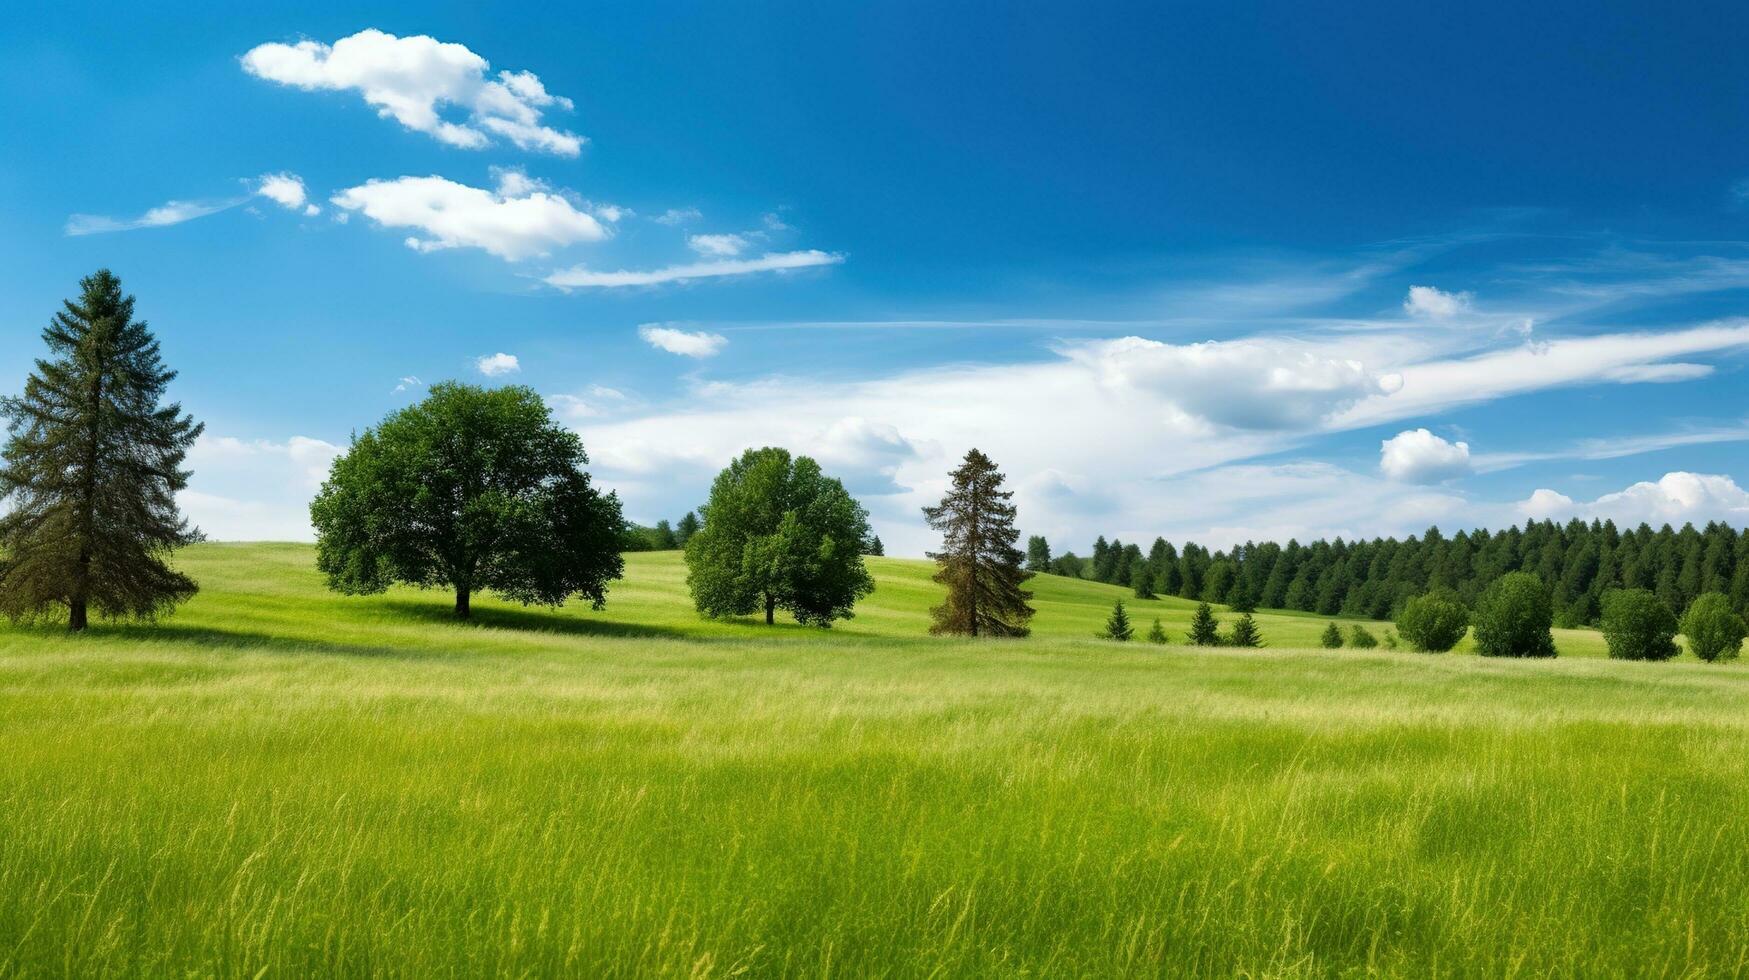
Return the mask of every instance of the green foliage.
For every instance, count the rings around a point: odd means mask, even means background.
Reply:
[[[1478,652],[1485,656],[1524,657],[1553,657],[1556,653],[1551,632],[1553,613],[1550,596],[1541,579],[1532,572],[1512,572],[1498,578],[1485,589],[1478,600],[1473,619],[1475,641]]]
[[[1223,645],[1235,647],[1252,648],[1264,646],[1263,641],[1252,614],[1248,612],[1241,615],[1234,624],[1230,633],[1223,641]]]
[[[1372,649],[1378,647],[1378,641],[1363,625],[1356,624],[1351,627],[1349,638],[1349,646],[1358,649]]]
[[[1343,635],[1337,623],[1331,621],[1325,628],[1320,637],[1320,645],[1327,649],[1334,649],[1341,648],[1344,643]]]
[[[1436,589],[1406,601],[1395,623],[1403,638],[1414,649],[1421,652],[1439,653],[1449,651],[1462,639],[1469,627],[1469,612],[1455,593],[1447,589]]]
[[[1384,637],[1383,644],[1385,649],[1394,651],[1398,649],[1400,645],[1398,635],[1394,630],[1387,629]]]
[[[1651,591],[1643,589],[1624,589],[1607,592],[1602,601],[1602,629],[1611,659],[1668,661],[1680,652],[1674,638],[1678,630],[1677,619],[1663,600]]]
[[[785,609],[803,624],[827,627],[835,620],[852,618],[854,603],[874,590],[874,584],[861,557],[869,531],[866,512],[848,493],[839,480],[825,476],[813,458],[792,456],[784,449],[768,447],[747,450],[716,477],[703,510],[703,524],[686,546],[687,579],[697,611],[709,617],[746,615],[763,610],[766,623],[774,623],[776,609]]]
[[[700,522],[695,512],[688,511],[680,520],[676,526],[676,535],[678,546],[684,547],[701,526]]]
[[[454,589],[456,616],[469,617],[473,593],[485,589],[522,604],[561,605],[569,596],[582,595],[597,609],[605,602],[608,583],[622,574],[620,552],[627,531],[616,495],[598,493],[582,468],[588,460],[577,434],[553,422],[545,402],[531,388],[511,386],[493,390],[448,381],[433,386],[424,401],[396,412],[354,439],[348,451],[336,460],[310,511],[318,535],[317,564],[333,590],[351,595],[378,594],[396,582]]]
[[[934,581],[947,587],[946,602],[932,610],[931,633],[1014,637],[1025,636],[1035,610],[1028,604],[1033,594],[1021,586],[1033,575],[1022,567],[1022,554],[1014,547],[1018,537],[1011,491],[1001,490],[1004,478],[991,459],[975,448],[968,451],[963,463],[950,474],[951,487],[938,506],[922,509],[929,525],[944,535],[941,550],[929,555],[939,566]]]
[[[1710,662],[1736,659],[1749,628],[1742,617],[1733,612],[1728,597],[1718,592],[1709,592],[1697,597],[1682,618],[1680,626],[1688,647],[1699,659]]]
[[[884,545],[878,535],[871,535],[869,539],[863,548],[863,553],[868,556],[879,557],[884,557]]]
[[[1165,644],[1169,642],[1168,634],[1163,627],[1160,618],[1155,618],[1146,636],[1146,640],[1150,643],[1157,644]]]
[[[1228,606],[1233,612],[1252,613],[1257,610],[1257,605],[1253,591],[1246,583],[1240,582],[1234,589]]]
[[[1133,565],[1131,572],[1131,586],[1133,594],[1137,599],[1149,600],[1156,597],[1153,588],[1154,575],[1145,563],[1138,562]]]
[[[1115,602],[1112,612],[1101,632],[1097,634],[1098,638],[1120,641],[1128,641],[1134,636],[1134,629],[1127,615],[1122,599]]]
[[[1188,640],[1192,645],[1203,646],[1217,646],[1221,644],[1221,638],[1219,632],[1219,621],[1214,617],[1210,604],[1202,601],[1197,607],[1188,632]]]
[[[201,538],[178,513],[174,495],[185,488],[190,474],[182,468],[186,453],[204,429],[175,404],[159,405],[175,373],[161,363],[158,343],[144,323],[133,319],[135,298],[123,294],[119,279],[105,269],[81,280],[80,299],[66,301],[41,335],[51,356],[38,360],[21,397],[0,399],[0,415],[8,420],[9,435],[0,471],[0,613],[16,623],[66,613],[69,630],[85,630],[92,606],[101,618],[150,620],[192,597],[198,587],[166,562],[174,550]]]
[[[1052,571],[1052,558],[1049,545],[1045,537],[1038,535],[1033,535],[1028,538],[1026,562],[1025,566],[1027,570],[1036,573],[1044,573]]]

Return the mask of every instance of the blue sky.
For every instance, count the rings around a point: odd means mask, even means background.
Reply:
[[[553,10],[550,5],[180,5],[174,14],[72,4],[13,11],[0,41],[0,97],[11,123],[0,184],[0,387],[16,391],[40,348],[38,332],[81,275],[106,265],[123,277],[181,375],[175,394],[208,425],[184,507],[215,538],[307,537],[306,502],[346,438],[445,378],[532,385],[582,434],[598,475],[641,521],[676,517],[699,502],[713,472],[746,446],[775,443],[815,455],[860,494],[893,551],[918,554],[931,543],[917,516],[957,457],[976,444],[1006,467],[1027,529],[1082,551],[1096,533],[1226,544],[1249,537],[1379,534],[1571,516],[1748,524],[1749,346],[1749,76],[1734,68],[1749,15],[1740,5],[1617,6],[1197,4],[692,4]]]

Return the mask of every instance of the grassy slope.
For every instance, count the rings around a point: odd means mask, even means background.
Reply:
[[[1534,662],[1282,649],[1315,638],[1323,619],[1263,614],[1267,651],[1165,649],[1088,640],[1119,589],[1042,578],[1034,641],[969,643],[920,637],[931,589],[920,565],[880,561],[881,588],[854,622],[831,632],[700,621],[685,609],[674,555],[637,555],[606,611],[530,612],[483,603],[478,625],[450,624],[438,593],[350,599],[323,594],[306,547],[205,545],[185,558],[205,592],[167,624],[69,639],[44,629],[0,632],[0,974],[373,972],[420,976],[493,973],[1133,973],[1672,974],[1743,972],[1749,946],[1749,671],[1734,666],[1626,664],[1591,658]],[[1141,605],[1179,635],[1189,604],[1163,601]]]

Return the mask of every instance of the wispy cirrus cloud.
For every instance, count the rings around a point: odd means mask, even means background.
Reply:
[[[779,253],[769,253],[755,258],[713,260],[679,264],[646,270],[597,271],[581,265],[554,272],[543,278],[546,283],[564,290],[591,288],[616,288],[657,285],[688,280],[741,276],[759,273],[792,271],[806,268],[835,265],[845,261],[842,254],[810,249]]]
[[[199,200],[171,200],[130,219],[91,214],[72,214],[64,225],[64,233],[70,237],[173,226],[239,207],[256,198],[269,200],[288,210],[308,215],[319,212],[308,204],[304,181],[294,173],[278,172],[243,181],[248,191],[228,197]]]

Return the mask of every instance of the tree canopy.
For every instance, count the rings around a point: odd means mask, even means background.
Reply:
[[[1026,636],[1034,609],[1028,604],[1033,594],[1021,586],[1033,574],[1022,568],[1022,555],[1015,546],[1019,534],[1014,525],[1016,511],[1010,500],[1013,492],[1001,489],[1005,479],[991,459],[974,448],[950,475],[951,487],[938,506],[923,508],[927,522],[944,536],[940,551],[928,554],[939,566],[933,580],[947,587],[946,601],[932,610],[932,633],[996,636]]]
[[[1641,589],[1612,590],[1604,596],[1602,628],[1610,658],[1634,660],[1669,660],[1681,652],[1675,641],[1678,625],[1675,615],[1652,591]]]
[[[710,617],[751,614],[763,610],[767,624],[774,623],[777,609],[785,609],[803,624],[827,627],[836,619],[852,618],[855,601],[873,592],[874,583],[863,562],[863,550],[870,535],[866,512],[837,479],[824,476],[817,462],[807,456],[795,457],[782,448],[749,449],[716,477],[702,513],[702,525],[686,544],[687,579],[697,610]]]
[[[1730,660],[1736,659],[1748,629],[1743,618],[1733,611],[1726,596],[1715,592],[1703,594],[1694,601],[1682,618],[1680,625],[1690,651],[1703,661]]]
[[[204,429],[174,403],[160,404],[176,373],[162,365],[158,343],[144,322],[134,320],[135,297],[123,294],[119,279],[106,269],[82,279],[79,299],[66,301],[42,334],[50,356],[37,361],[21,396],[0,400],[0,415],[8,420],[9,435],[0,467],[0,611],[15,622],[66,612],[69,630],[85,630],[93,606],[101,618],[151,619],[196,594],[196,583],[166,564],[172,550],[200,539],[178,512],[174,495],[185,488],[190,474],[182,468],[187,451]]]
[[[616,495],[599,493],[583,468],[588,460],[578,435],[554,423],[544,402],[531,388],[511,386],[492,390],[447,381],[433,386],[423,402],[391,414],[376,427],[354,438],[348,451],[336,460],[310,511],[318,535],[317,562],[334,590],[348,594],[378,594],[394,583],[454,588],[456,616],[469,617],[473,593],[484,588],[520,603],[558,605],[574,594],[586,597],[596,609],[604,604],[609,583],[623,572],[620,550],[627,530]]]
[[[1455,593],[1448,589],[1436,589],[1425,594],[1408,599],[1397,619],[1397,627],[1402,637],[1416,650],[1421,652],[1440,653],[1448,651],[1461,641],[1469,627],[1469,612]]]
[[[1485,656],[1520,657],[1552,657],[1556,655],[1551,630],[1553,615],[1549,591],[1535,573],[1519,571],[1506,574],[1489,585],[1479,597],[1473,618],[1475,642],[1478,652]]]

